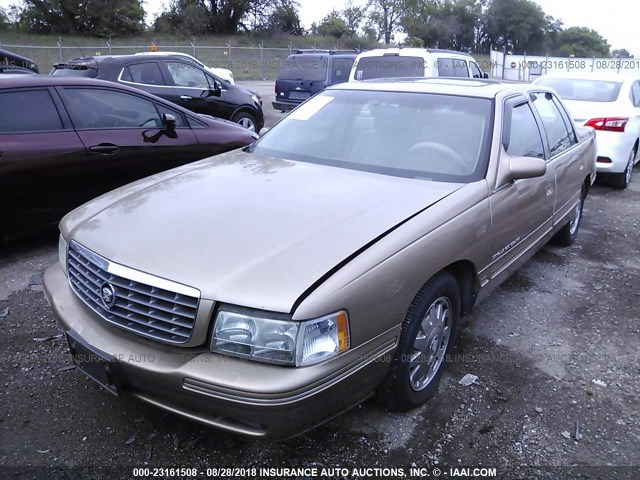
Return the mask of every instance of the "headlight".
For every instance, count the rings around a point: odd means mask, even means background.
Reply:
[[[305,366],[321,362],[347,350],[350,346],[349,341],[348,318],[346,312],[342,311],[316,319],[301,322],[260,317],[242,313],[220,310],[216,318],[211,343],[211,351],[267,362],[285,365]]]
[[[66,276],[67,272],[67,259],[68,245],[65,239],[61,234],[59,237],[58,249],[59,261],[63,270]]]

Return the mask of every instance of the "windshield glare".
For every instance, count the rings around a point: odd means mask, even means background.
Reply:
[[[447,95],[396,92],[329,90],[313,97],[288,115],[253,146],[252,152],[258,155],[307,162],[405,177],[430,179],[438,181],[469,182],[484,178],[488,158],[488,140],[491,132],[492,102],[488,99]]]
[[[618,97],[622,84],[621,82],[584,79],[544,78],[535,83],[552,88],[565,100],[570,100],[590,102],[614,102]]]

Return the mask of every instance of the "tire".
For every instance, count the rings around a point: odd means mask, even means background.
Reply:
[[[567,247],[573,244],[577,238],[582,218],[584,202],[586,195],[586,186],[583,184],[580,194],[580,199],[573,211],[573,213],[570,219],[564,227],[552,238],[551,242],[556,245],[560,246]]]
[[[615,188],[622,189],[626,189],[631,181],[636,153],[636,149],[634,148],[631,153],[626,167],[624,172],[611,175],[610,182],[611,186]]]
[[[237,123],[247,129],[251,131],[256,132],[257,124],[256,120],[254,116],[247,112],[239,112],[232,117],[230,121]]]
[[[405,411],[418,407],[427,401],[436,391],[447,361],[447,355],[456,339],[460,316],[460,292],[458,284],[453,275],[447,272],[441,272],[424,285],[410,306],[403,322],[398,346],[391,361],[390,370],[377,392],[379,400],[389,409],[395,411]],[[447,316],[443,314],[446,308]]]

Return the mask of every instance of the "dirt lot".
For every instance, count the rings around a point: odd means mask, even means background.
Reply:
[[[71,368],[66,346],[41,291],[41,272],[57,259],[57,237],[53,235],[12,246],[0,256],[0,478],[132,478],[132,466],[170,467],[299,466],[336,467],[440,466],[451,477],[450,466],[496,466],[499,479],[636,479],[640,478],[640,356],[640,241],[640,169],[636,169],[637,180],[624,192],[597,185],[586,201],[584,221],[577,244],[569,249],[548,246],[470,315],[436,397],[424,407],[406,414],[390,414],[371,401],[302,437],[279,443],[249,440],[222,433],[125,399],[112,396]],[[464,387],[457,382],[467,373],[479,376],[476,384]],[[574,465],[574,469],[534,469],[523,466],[559,466]]]

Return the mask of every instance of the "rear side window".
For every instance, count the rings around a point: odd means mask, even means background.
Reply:
[[[544,150],[541,136],[532,111],[528,103],[524,103],[513,108],[511,123],[511,129],[507,153],[512,156],[520,156],[527,157],[544,158]]]
[[[556,155],[569,148],[572,144],[571,138],[574,132],[569,132],[560,112],[553,100],[553,95],[546,92],[538,92],[530,94],[534,104],[540,116],[548,139],[550,151],[552,156]]]
[[[361,57],[358,61],[356,68],[355,77],[356,80],[363,80],[379,78],[399,78],[406,77],[417,78],[425,76],[425,60],[419,57],[392,55],[383,55],[379,56]]]
[[[634,106],[639,107],[640,105],[640,81],[637,81],[633,83],[631,91],[631,96],[632,102]]]
[[[166,85],[160,69],[157,63],[153,62],[154,63],[143,63],[131,65],[124,68],[121,75],[121,80],[127,82],[150,85]]]
[[[438,59],[436,63],[439,77],[469,77],[469,73],[467,63],[465,60],[463,60],[452,58],[447,58],[443,57]]]
[[[0,133],[33,132],[58,131],[63,129],[62,121],[48,90],[24,90],[19,91],[0,93],[0,103],[4,115],[0,115]]]
[[[134,128],[156,128],[162,125],[159,113],[152,101],[125,92],[103,89],[79,88],[64,88],[66,104],[75,127],[79,130],[88,129],[111,128],[115,129]]]

